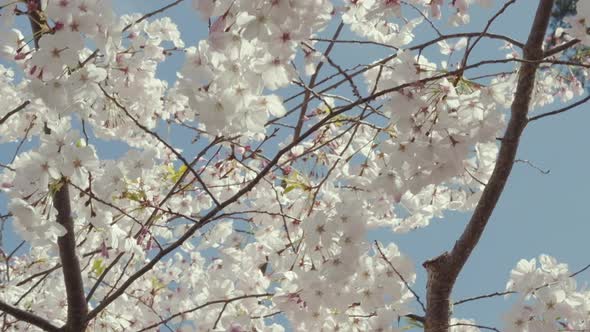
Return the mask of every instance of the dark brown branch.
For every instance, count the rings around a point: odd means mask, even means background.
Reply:
[[[503,292],[496,292],[488,294],[473,297],[460,300],[453,303],[453,305],[459,305],[464,303],[482,299],[491,298],[499,296],[502,296],[515,293],[517,293],[513,291],[507,291]]]
[[[334,40],[336,39],[318,38],[310,38],[309,40],[313,41],[324,42],[334,43],[345,44],[352,44],[367,45],[365,44],[371,45],[375,45],[393,49],[396,50],[400,49],[399,48],[386,44],[373,41],[366,40],[344,39]]]
[[[436,33],[439,37],[443,36],[443,35],[430,18],[420,9],[415,5],[411,3],[405,1],[401,1],[401,3],[411,7],[412,8],[425,20]]]
[[[162,207],[168,199],[178,192],[176,190],[180,187],[182,183],[191,171],[187,167],[178,179],[165,197],[158,203],[158,207]],[[222,137],[215,137],[209,144],[198,153],[190,164],[191,168],[205,155],[210,148],[223,141]],[[155,221],[158,210],[154,209],[152,213],[148,218],[143,227],[148,230]],[[139,236],[136,233],[135,237]]]
[[[103,87],[99,83],[99,86],[105,96],[112,101],[113,101],[116,106],[125,113],[126,116],[131,119],[134,124],[139,128],[157,140],[161,143],[173,153],[190,171],[200,184],[202,188],[209,196],[218,207],[220,203],[210,191],[200,176],[194,169],[191,165],[176,149],[163,139],[156,133],[140,123],[136,118],[132,116],[126,108],[113,96],[109,95]]]
[[[297,123],[295,127],[294,135],[294,139],[297,139],[301,132],[303,125],[306,113],[309,105],[310,99],[310,91],[306,91],[306,92]],[[345,23],[341,22],[336,30],[330,43],[323,54],[325,58],[330,54],[341,31]],[[317,78],[324,63],[323,61],[320,61],[316,68],[315,72],[310,79],[309,88],[311,90],[315,87]],[[316,51],[311,48],[310,47],[309,52]]]
[[[33,280],[38,277],[47,275],[56,270],[62,267],[62,265],[58,263],[52,267],[43,271],[36,273],[17,283],[16,286],[21,286],[32,281]],[[82,257],[88,257],[100,252],[102,250],[95,250],[90,252],[89,252],[82,255]],[[110,246],[109,249],[111,249]]]
[[[453,303],[454,305],[458,305],[464,303],[481,299],[489,298],[518,293],[515,291],[505,291],[503,292],[496,292],[488,294],[473,297],[460,300]],[[590,264],[589,264],[577,271],[569,275],[570,278],[573,278],[579,274],[582,273],[590,268]],[[545,284],[535,288],[535,291],[549,286],[552,284],[550,283],[546,283],[548,284]]]
[[[223,305],[222,309],[221,309],[215,322],[214,321],[213,330],[217,329],[217,326],[222,316],[225,311],[226,308],[229,303],[230,302],[225,302]]]
[[[13,168],[7,165],[0,163],[0,168],[3,168],[8,170],[12,172],[16,172],[17,171]],[[5,218],[0,217],[0,220],[2,220]]]
[[[462,59],[460,68],[464,68],[467,63],[469,57],[474,48],[487,32],[493,23],[510,5],[514,4],[516,0],[509,0],[501,7],[499,11],[494,14],[488,21],[483,30],[477,37],[473,43],[473,44],[469,45],[469,40],[466,50]],[[462,73],[456,77],[454,84],[456,86],[464,74]]]
[[[553,48],[544,52],[544,57],[548,57],[568,49],[574,46],[579,43],[580,43],[580,40],[576,39],[574,39],[563,44],[556,46]]]
[[[84,331],[86,326],[86,318],[88,310],[85,299],[83,283],[80,266],[76,251],[75,233],[74,228],[67,179],[63,178],[61,187],[53,195],[53,203],[57,212],[56,222],[60,224],[66,230],[66,234],[58,238],[58,245],[64,280],[68,308],[66,325],[60,329],[67,332]],[[32,3],[32,10],[29,14],[29,18],[35,43],[35,48],[38,49],[41,36],[51,30],[48,25],[45,13],[43,13],[40,0],[34,0]],[[50,134],[50,130],[45,123],[45,133]]]
[[[0,309],[6,313],[22,321],[29,323],[46,331],[55,332],[61,331],[60,329],[52,324],[48,321],[30,312],[17,308],[6,303],[0,300]]]
[[[383,90],[349,104],[333,110],[334,111],[311,127],[298,138],[277,152],[274,158],[268,162],[266,166],[260,171],[254,179],[232,196],[222,203],[214,208],[201,218],[199,223],[196,223],[174,242],[154,256],[149,262],[130,276],[118,289],[108,296],[96,307],[88,314],[88,320],[92,319],[108,306],[111,303],[124,293],[126,289],[130,286],[138,279],[153,268],[159,261],[180,246],[186,241],[198,230],[202,227],[211,222],[215,215],[228,206],[239,200],[242,196],[251,191],[277,164],[281,158],[295,146],[310,136],[329,121],[335,117],[360,105],[362,105],[381,96],[418,84],[435,81],[445,77],[456,75],[459,71],[453,71],[442,74],[422,79],[417,81],[405,83],[398,86]],[[482,61],[464,68],[476,68],[485,64],[492,63],[503,63],[510,62],[511,58],[498,60]]]
[[[325,54],[324,57],[326,60],[328,64],[330,64],[333,68],[337,70],[339,74],[343,76],[349,83],[350,84],[353,95],[358,98],[362,98],[359,89],[354,82],[352,77],[335,62],[330,58],[328,54]],[[315,51],[315,50],[312,46],[305,43],[302,43],[310,49]],[[309,87],[310,90],[313,87]]]
[[[16,253],[26,242],[25,240],[21,241],[19,245],[14,248],[8,255],[5,255],[4,251],[0,248],[0,253],[4,256],[6,272],[6,280],[10,282],[10,261],[12,258]]]
[[[359,67],[364,67],[347,75],[351,78],[355,77],[365,72],[378,66],[381,66],[391,61],[397,57],[397,53],[392,55],[371,64],[363,66],[359,65],[344,71],[351,71]],[[457,33],[459,34],[447,35],[436,38],[418,45],[408,48],[407,51],[411,51],[422,50],[440,41],[452,38],[460,37],[467,34]],[[471,68],[475,68],[484,64],[501,63],[505,63],[517,61],[513,59],[501,59],[503,60],[484,61],[474,65],[467,66],[462,70],[464,71]],[[349,80],[346,77],[328,86],[317,92],[318,95],[321,95],[328,91],[332,90]],[[322,79],[315,84],[316,87],[331,80],[336,77],[341,76],[340,72],[332,74]],[[284,100],[285,103],[290,101],[304,94],[308,90],[304,88],[304,91],[294,94]],[[285,116],[287,116],[291,114],[302,106],[303,102],[288,110]],[[265,124],[269,125],[281,119],[279,118],[275,118],[270,120]],[[455,71],[454,73],[459,73],[459,71]],[[310,100],[314,98],[311,96]]]
[[[49,274],[45,274],[38,280],[26,291],[21,295],[19,297],[15,303],[12,304],[16,306],[17,306],[30,294],[46,280],[49,276]]]
[[[572,278],[576,276],[581,273],[582,273],[590,268],[590,264],[587,265],[583,268],[572,274],[569,276]]]
[[[529,124],[530,122],[538,120],[545,117],[559,114],[567,111],[583,104],[590,100],[590,95],[589,95],[584,98],[574,103],[560,109],[540,114],[529,118],[528,120]]]
[[[35,47],[37,50],[39,47],[39,41],[43,35],[51,30],[48,25],[46,16],[43,12],[41,8],[41,0],[34,0],[30,1],[34,7],[32,11],[28,12],[29,19],[33,35]]]
[[[404,284],[410,291],[412,293],[416,300],[420,305],[424,312],[426,312],[426,308],[424,304],[421,300],[418,294],[413,290],[409,284],[397,269],[385,255],[382,250],[378,242],[376,241],[375,240],[375,244],[383,260],[385,260],[401,280]]]
[[[54,206],[58,213],[56,221],[65,228],[66,234],[58,238],[58,244],[61,264],[64,277],[64,282],[66,290],[67,304],[67,321],[64,327],[64,331],[84,331],[86,326],[86,318],[88,311],[86,300],[84,293],[84,288],[79,260],[76,251],[76,244],[73,218],[70,203],[69,186],[65,179],[63,179],[61,188],[54,194]]]
[[[535,75],[539,65],[537,61],[543,58],[542,43],[545,35],[553,4],[553,0],[540,0],[527,42],[524,48],[524,59],[531,62],[524,62],[520,68],[518,82],[511,110],[511,117],[504,135],[494,170],[486,186],[471,218],[463,233],[455,244],[452,250],[424,263],[428,274],[427,295],[427,310],[425,328],[425,332],[435,332],[448,331],[450,314],[450,295],[459,274],[479,240],[500,197],[512,169],[519,144],[520,137],[528,121],[527,115],[535,82]]]
[[[140,18],[124,27],[123,32],[124,32],[130,28],[134,25],[143,21],[153,16],[163,12],[168,9],[184,1],[185,0],[178,0],[158,9],[144,15]]]
[[[474,42],[466,51],[467,57],[482,38],[487,35],[488,31],[492,24],[499,16],[505,12],[507,8],[516,2],[516,0],[509,0],[489,19],[482,32],[479,34]],[[521,44],[521,48],[525,46]]]
[[[436,38],[436,42],[447,39],[459,38],[466,37],[476,37],[480,36],[492,39],[502,40],[511,44],[519,48],[523,48],[524,44],[507,36],[491,33],[483,32],[465,32],[461,33],[450,34],[444,35],[440,35]],[[342,43],[349,44],[369,44],[395,49],[399,49],[393,46],[382,43],[372,41],[358,40],[353,39],[351,40],[343,40],[345,39],[336,40],[321,38],[310,38],[311,41],[328,42]],[[429,42],[429,45],[434,44]]]
[[[29,102],[31,101],[27,100],[20,105],[14,109],[10,111],[0,119],[0,125],[1,125],[6,121],[13,115],[17,113],[23,109],[28,105],[31,103]]]
[[[141,332],[149,330],[166,323],[172,320],[177,317],[196,311],[211,305],[218,304],[224,304],[224,308],[230,303],[236,301],[249,298],[253,298],[266,297],[274,295],[274,294],[269,293],[263,294],[255,294],[238,296],[233,298],[227,299],[210,301],[191,309],[180,312],[173,315],[159,322],[144,328],[137,332]]]
[[[86,301],[88,302],[91,300],[94,293],[98,288],[108,273],[118,262],[123,256],[125,254],[124,252],[117,255],[117,256],[101,274],[91,289],[86,296]]]
[[[463,326],[474,327],[480,329],[498,332],[502,332],[500,330],[494,327],[487,326],[475,324],[465,323],[457,323],[449,325],[450,327],[457,326]]]
[[[517,159],[516,158],[515,163],[523,163],[536,170],[541,173],[541,174],[546,175],[550,174],[550,169],[545,170],[537,166],[532,162],[528,160],[522,159]]]
[[[36,278],[42,276],[47,275],[56,270],[60,268],[61,268],[61,264],[56,264],[56,265],[46,270],[36,273],[17,283],[16,286],[21,286],[28,283],[32,281]]]

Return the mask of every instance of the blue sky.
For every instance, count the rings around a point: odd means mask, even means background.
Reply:
[[[540,168],[551,171],[546,175],[523,163],[516,164],[500,201],[481,240],[458,279],[453,295],[454,300],[504,290],[510,270],[520,258],[530,259],[542,253],[552,255],[575,271],[590,263],[590,243],[587,239],[590,232],[590,174],[590,151],[585,144],[590,111],[586,105],[563,114],[531,123],[524,132],[518,158],[529,160]],[[463,230],[470,214],[447,213],[444,218],[433,221],[429,227],[401,235],[374,235],[384,242],[395,241],[402,251],[414,259],[419,276],[414,290],[425,300],[425,275],[421,266],[422,262],[450,249]],[[520,0],[492,25],[491,32],[507,35],[524,42],[538,1]],[[455,308],[455,318],[475,318],[480,324],[501,327],[500,317],[509,307],[509,302],[501,297],[468,303]],[[179,25],[186,44],[193,45],[206,35],[205,25],[190,7],[190,0],[167,12]],[[388,52],[376,48],[352,47],[337,45],[332,54],[340,63],[355,64],[366,60],[367,55],[382,56]],[[494,11],[483,11],[474,6],[471,25],[460,29],[450,27],[442,21],[436,23],[443,33],[462,31],[480,31]],[[132,8],[144,12],[163,5],[165,1],[116,1],[120,13]],[[182,60],[177,54],[159,69],[162,78],[173,81]],[[481,43],[474,52],[472,62],[494,53],[501,59],[502,53],[496,50],[501,43]],[[0,162],[7,163],[15,145],[0,145]],[[14,234],[9,231],[4,234],[4,249],[9,252],[17,243]],[[98,148],[107,156],[111,157],[123,151],[120,147],[115,151],[105,144]],[[585,285],[590,278],[589,272],[578,276],[579,285]],[[187,141],[180,131],[172,134],[172,141]],[[6,199],[0,195],[0,214],[5,213]],[[416,31],[432,36],[427,24]],[[564,106],[557,103],[535,112],[554,109]],[[434,55],[438,48],[434,47],[426,56]],[[349,33],[341,38],[353,38]],[[427,38],[419,35],[418,42]]]

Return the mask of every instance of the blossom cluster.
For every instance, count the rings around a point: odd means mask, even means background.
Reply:
[[[588,32],[588,27],[590,27],[590,4],[585,1],[578,1],[576,4],[576,15],[565,18],[566,22],[570,24],[571,28],[567,29],[568,37],[578,39],[586,46],[590,45],[590,35]]]
[[[510,273],[510,279],[506,287],[507,291],[518,293],[518,300],[510,311],[505,317],[507,331],[532,331],[547,332],[559,330],[572,331],[586,331],[590,326],[588,319],[588,303],[590,296],[590,292],[582,289],[578,290],[576,281],[567,264],[560,263],[553,257],[546,255],[540,255],[538,261],[534,258],[530,260],[522,259]]]
[[[68,187],[84,290],[90,310],[102,308],[87,324],[94,331],[158,330],[163,325],[182,331],[399,331],[420,323],[414,263],[396,244],[373,241],[371,232],[401,233],[425,226],[448,211],[470,211],[475,207],[494,169],[507,109],[511,102],[518,70],[497,73],[487,80],[476,79],[456,55],[472,46],[464,37],[441,35],[422,45],[414,36],[420,25],[440,19],[447,10],[450,27],[469,23],[469,10],[475,2],[486,9],[495,3],[490,0],[456,0],[447,5],[440,0],[346,0],[193,0],[192,7],[208,27],[208,38],[188,46],[176,21],[162,15],[168,7],[150,13],[117,15],[110,1],[90,0],[0,1],[0,56],[10,67],[0,65],[0,143],[21,143],[14,158],[0,169],[0,188],[7,199],[13,231],[31,247],[26,252],[13,255],[0,265],[0,301],[24,308],[60,327],[68,320],[65,288],[56,241],[67,232],[57,220],[55,193]],[[543,255],[541,270],[522,262],[512,274],[509,288],[541,302],[551,299],[569,311],[552,323],[585,328],[578,313],[590,300],[575,291],[566,269]],[[348,68],[338,65],[329,54],[339,43],[320,36],[332,31],[339,20],[334,39],[342,30],[396,53],[386,58],[368,58],[359,66]],[[574,75],[555,75],[548,66],[540,71],[533,105],[540,106],[582,94],[582,83]],[[158,72],[171,57],[184,57],[174,82],[164,80]],[[522,327],[550,319],[553,308],[536,307]],[[477,332],[475,320],[452,318],[452,332]],[[3,322],[8,329],[35,330],[30,324],[9,317]],[[514,44],[499,51],[507,64],[517,65]],[[19,31],[19,16],[30,16],[33,33]],[[122,153],[106,159],[108,149],[123,146]],[[423,51],[431,46],[440,53],[427,58]],[[581,4],[577,15],[586,15]]]

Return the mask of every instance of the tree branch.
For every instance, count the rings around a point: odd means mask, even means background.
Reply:
[[[54,332],[59,332],[61,329],[55,326],[48,321],[30,312],[26,311],[10,305],[0,300],[0,309],[6,313],[22,321],[29,323],[46,331]]]
[[[163,139],[155,132],[143,125],[135,118],[130,114],[126,107],[123,106],[115,97],[108,94],[104,88],[99,84],[98,86],[102,91],[105,96],[115,104],[118,108],[124,112],[126,116],[132,120],[135,125],[146,133],[153,137],[161,143],[173,153],[182,162],[198,181],[202,188],[209,196],[215,204],[216,206],[220,206],[219,202],[216,198],[211,192],[198,173],[194,169],[188,161],[176,149]]]
[[[28,105],[31,103],[29,102],[31,101],[27,100],[20,105],[14,109],[10,111],[0,119],[0,125],[1,125],[6,121],[13,115],[17,113],[23,109]]]
[[[66,289],[67,307],[67,318],[66,325],[59,329],[68,332],[84,331],[87,324],[87,318],[88,308],[85,300],[84,289],[79,260],[77,256],[76,248],[75,234],[70,202],[68,183],[65,177],[62,181],[62,186],[53,195],[53,203],[57,212],[56,222],[63,226],[67,233],[57,239],[64,280],[64,284]],[[39,49],[39,41],[42,35],[50,30],[45,14],[43,13],[40,0],[35,0],[31,2],[34,7],[29,17],[35,43],[35,48]],[[44,132],[50,135],[51,131],[45,123]]]
[[[590,100],[590,95],[574,103],[560,109],[540,114],[529,118],[528,120],[529,124],[530,122],[538,120],[545,117],[559,114],[567,111],[585,103],[589,100]]]
[[[518,82],[511,110],[511,117],[504,135],[494,170],[486,186],[471,218],[463,233],[455,244],[452,250],[424,263],[428,274],[427,295],[427,310],[425,328],[425,332],[433,332],[448,331],[450,314],[450,295],[457,278],[464,265],[478,242],[502,193],[513,166],[521,135],[528,121],[527,117],[534,85],[536,72],[539,65],[537,61],[543,58],[542,44],[550,18],[553,0],[540,0],[532,27],[527,41],[524,48],[524,59],[528,61],[521,64]]]
[[[453,305],[459,305],[464,303],[478,300],[483,299],[512,294],[517,292],[513,291],[506,291],[504,292],[496,292],[488,294],[472,297],[460,300],[453,303]]]
[[[381,257],[382,257],[394,271],[398,276],[404,284],[410,291],[414,296],[416,300],[420,305],[424,312],[426,312],[426,308],[419,296],[411,287],[407,281],[405,279],[386,256],[385,255],[382,250],[378,242],[375,239],[375,244]]]
[[[84,331],[87,324],[86,319],[88,309],[84,292],[84,288],[79,260],[77,256],[74,226],[70,203],[69,186],[64,178],[62,186],[54,195],[54,206],[58,213],[56,221],[66,229],[66,234],[58,238],[58,244],[61,264],[64,277],[64,282],[66,290],[67,304],[67,321],[65,326],[63,327],[64,331]]]
[[[293,137],[297,139],[301,132],[310,100],[310,92],[309,90],[305,92],[304,99],[299,116],[295,129]],[[341,22],[336,30],[330,43],[323,54],[325,58],[330,54],[341,31],[345,23]],[[310,79],[309,89],[313,89],[316,84],[316,81],[324,62],[320,61],[316,68],[315,72]],[[310,48],[309,52],[313,52],[314,50]]]
[[[262,294],[254,294],[238,296],[233,298],[210,301],[207,302],[194,308],[176,313],[165,319],[159,322],[144,328],[137,332],[141,332],[149,330],[158,326],[166,323],[177,317],[190,313],[194,312],[211,305],[218,304],[224,304],[224,308],[230,303],[236,301],[244,299],[266,297],[272,296],[275,294],[267,293]],[[219,319],[216,322],[217,325]]]
[[[277,152],[274,158],[268,162],[264,168],[246,185],[232,196],[212,209],[205,215],[200,218],[198,223],[196,223],[174,242],[154,256],[149,262],[126,279],[120,287],[110,295],[104,298],[102,302],[91,311],[88,315],[88,320],[92,319],[120,296],[137,280],[153,268],[159,261],[179,247],[193,235],[198,230],[213,220],[216,215],[225,208],[237,201],[244,195],[252,190],[278,163],[282,156],[288,152],[295,146],[310,136],[337,116],[386,94],[401,90],[407,87],[434,81],[457,74],[460,70],[456,70],[414,81],[401,84],[395,87],[382,90],[344,106],[334,109],[332,113],[322,119],[303,133],[295,140]],[[462,68],[462,70],[479,67],[486,64],[499,63],[505,63],[513,61],[512,59],[501,59],[497,60],[483,61]]]
[[[144,15],[140,18],[124,27],[122,31],[124,32],[130,28],[134,25],[143,21],[153,16],[163,12],[170,8],[175,6],[181,2],[185,1],[183,0],[178,0],[158,9],[148,13]]]
[[[567,42],[559,45],[551,49],[544,52],[544,57],[548,57],[563,51],[581,42],[577,39],[573,39],[573,40]]]

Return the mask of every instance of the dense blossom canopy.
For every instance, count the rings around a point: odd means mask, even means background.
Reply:
[[[413,292],[416,264],[394,244],[367,241],[370,229],[401,233],[424,227],[447,211],[473,211],[494,169],[521,65],[523,43],[485,31],[451,35],[436,34],[429,40],[415,35],[415,30],[441,20],[455,27],[469,22],[473,5],[486,9],[497,5],[494,0],[344,0],[193,0],[193,7],[209,25],[208,38],[187,46],[175,22],[165,16],[167,7],[153,14],[116,15],[110,0],[0,1],[0,125],[0,143],[32,140],[32,147],[16,154],[14,160],[0,169],[0,188],[7,199],[13,229],[31,248],[25,253],[2,252],[0,301],[29,311],[58,327],[68,322],[69,291],[61,272],[63,248],[57,242],[69,231],[60,218],[59,193],[67,193],[84,291],[89,310],[87,325],[94,331],[178,330],[183,331],[328,331],[402,331],[407,324],[421,324],[419,302]],[[567,266],[544,254],[537,260],[521,260],[510,275],[506,291],[518,293],[518,302],[506,314],[504,331],[590,330],[590,292],[579,290]],[[554,67],[561,53],[554,53],[537,70],[532,107],[569,101],[585,92],[580,77]],[[358,36],[358,40],[391,50],[393,55],[349,68],[337,64],[329,55],[343,28]],[[563,43],[590,45],[590,1],[579,1],[577,15],[567,19],[570,25],[560,37]],[[506,44],[489,62],[468,62],[468,54],[481,39],[498,39]],[[160,79],[157,68],[173,54],[183,54],[185,60],[174,82]],[[470,70],[500,63],[513,68],[480,80],[468,78]],[[34,331],[38,326],[6,314],[4,329]],[[125,153],[114,159],[105,159],[96,151],[110,144],[125,144]],[[452,331],[479,331],[476,321],[459,317],[451,319]],[[165,133],[170,130],[186,132],[184,144],[175,146]],[[19,30],[28,15],[34,32]],[[441,53],[428,60],[425,50]]]

